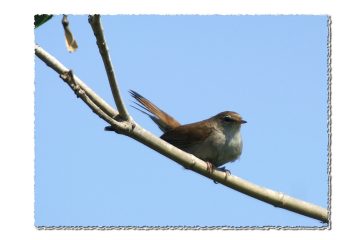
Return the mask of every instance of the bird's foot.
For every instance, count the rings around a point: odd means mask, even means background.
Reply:
[[[224,167],[220,167],[222,168],[216,168],[219,170],[225,172],[227,176],[230,176],[231,174],[230,170],[229,170]]]
[[[211,174],[214,170],[214,165],[210,162],[206,161],[207,166],[206,170],[207,168],[207,172],[208,170]]]
[[[230,170],[229,170],[224,167],[220,167],[222,168],[216,168],[216,169],[225,173],[226,174],[225,179],[229,176],[231,175],[231,174]],[[214,180],[213,180],[215,184],[218,184],[218,182]]]

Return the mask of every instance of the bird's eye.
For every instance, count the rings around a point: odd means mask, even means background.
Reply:
[[[231,122],[234,120],[228,115],[227,115],[223,117],[223,120],[226,122]]]

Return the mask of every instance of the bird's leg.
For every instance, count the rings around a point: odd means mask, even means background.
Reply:
[[[214,166],[211,162],[207,161],[205,161],[207,166],[207,172],[208,170],[211,174],[214,170]]]
[[[214,170],[214,166],[211,162],[207,161],[205,161],[207,165],[207,172],[208,170],[211,174]],[[218,184],[218,182],[214,180],[212,181],[216,184]]]

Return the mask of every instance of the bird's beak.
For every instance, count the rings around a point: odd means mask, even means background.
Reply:
[[[243,124],[248,122],[244,120],[241,120],[240,123]]]

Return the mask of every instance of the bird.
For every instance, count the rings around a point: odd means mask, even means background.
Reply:
[[[158,126],[163,133],[160,138],[172,145],[205,161],[207,165],[207,170],[212,172],[214,168],[230,173],[225,167],[219,168],[222,166],[237,159],[242,154],[243,142],[240,132],[241,126],[247,122],[237,113],[233,111],[227,111],[221,112],[207,119],[201,121],[183,125],[171,116],[159,108],[149,100],[133,90],[128,91],[136,101],[134,102],[138,107],[132,106],[135,108],[150,117],[154,123]],[[107,130],[112,130],[111,126],[104,129]]]
[[[163,132],[160,138],[176,147],[197,157],[207,162],[210,172],[214,167],[218,168],[227,163],[235,161],[242,154],[243,143],[240,131],[242,124],[247,123],[238,113],[231,111],[227,111],[221,112],[205,120],[193,123],[182,125],[174,118],[159,108],[149,100],[133,90],[128,91],[137,102],[135,102],[141,109],[137,109],[149,116]]]

